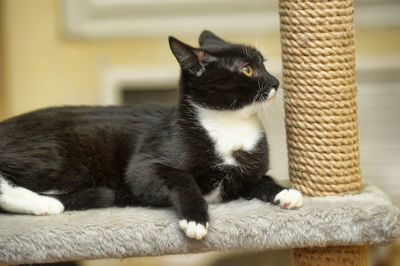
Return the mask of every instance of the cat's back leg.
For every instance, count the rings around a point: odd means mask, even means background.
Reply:
[[[115,206],[117,198],[117,193],[113,189],[105,187],[93,187],[70,193],[55,195],[64,205],[66,210],[81,210],[97,208],[105,208]]]
[[[25,214],[44,215],[49,215],[62,213],[64,210],[64,206],[59,200],[52,197],[40,195],[28,189],[15,185],[8,181],[5,177],[0,174],[0,209],[8,212],[15,213]]]

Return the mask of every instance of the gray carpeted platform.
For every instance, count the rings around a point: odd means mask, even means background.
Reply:
[[[210,224],[209,233],[204,240],[198,241],[189,239],[179,230],[177,218],[172,210],[164,209],[140,208],[116,208],[69,212],[59,215],[43,217],[24,215],[16,215],[0,214],[0,263],[29,263],[116,257],[152,256],[167,254],[203,252],[213,250],[288,248],[310,246],[376,244],[391,241],[398,237],[400,232],[399,217],[399,209],[393,205],[383,192],[373,186],[366,186],[362,194],[339,197],[305,198],[303,207],[297,210],[287,210],[256,200],[249,201],[239,200],[222,204],[210,205]]]

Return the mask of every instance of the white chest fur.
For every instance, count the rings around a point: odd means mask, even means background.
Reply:
[[[263,135],[263,128],[255,112],[256,107],[252,106],[236,111],[219,111],[207,109],[196,106],[198,111],[198,116],[200,124],[203,126],[214,143],[216,152],[225,164],[234,165],[238,164],[233,156],[233,152],[238,150],[249,151],[253,150],[260,139]]]

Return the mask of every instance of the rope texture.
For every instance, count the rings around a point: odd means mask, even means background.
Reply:
[[[361,181],[359,151],[355,72],[353,9],[353,0],[280,0],[279,5],[283,69],[283,82],[285,105],[287,139],[289,160],[289,173],[292,186],[308,196],[319,196],[338,195],[361,191]]]
[[[368,260],[368,246],[331,246],[329,247],[318,247],[297,249],[293,249],[293,266],[311,266],[315,265],[334,266],[346,266],[365,265],[369,265]]]

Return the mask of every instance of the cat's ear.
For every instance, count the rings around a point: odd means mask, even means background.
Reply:
[[[199,43],[201,47],[204,46],[220,44],[227,44],[227,42],[226,42],[222,39],[210,31],[206,30],[204,30],[200,35],[199,39]]]
[[[175,38],[170,36],[169,41],[170,47],[172,52],[181,66],[183,70],[186,70],[198,76],[202,75],[205,69],[206,65],[214,61],[215,61],[215,57],[208,54],[203,50],[194,48],[180,41]]]

